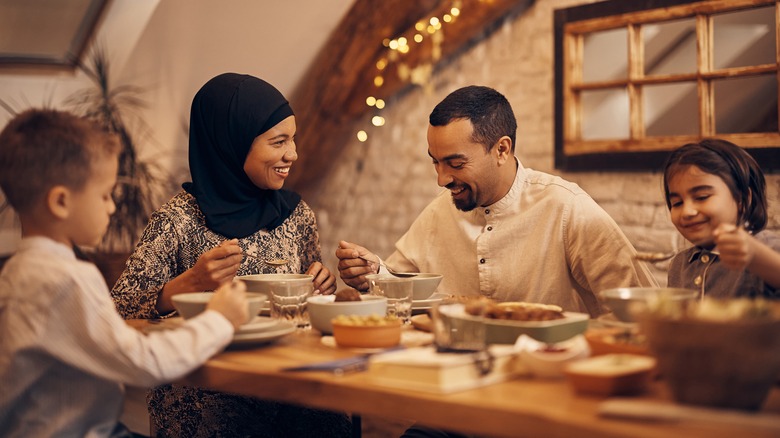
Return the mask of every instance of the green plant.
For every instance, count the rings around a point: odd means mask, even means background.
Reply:
[[[92,86],[74,93],[65,100],[65,104],[76,113],[97,122],[108,131],[116,134],[121,144],[117,182],[113,196],[116,206],[116,211],[112,217],[106,234],[97,250],[104,252],[129,252],[133,248],[158,202],[167,191],[172,184],[160,167],[149,161],[141,160],[138,154],[138,143],[131,133],[126,122],[132,116],[137,122],[137,128],[149,132],[143,120],[134,113],[146,106],[140,96],[143,90],[135,85],[121,85],[112,88],[110,82],[110,64],[104,49],[98,46],[91,52],[86,63],[80,61],[77,66],[92,82]]]

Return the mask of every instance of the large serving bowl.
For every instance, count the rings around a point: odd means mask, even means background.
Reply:
[[[485,324],[485,343],[490,344],[514,344],[519,336],[524,334],[538,341],[548,343],[555,343],[565,341],[584,332],[588,326],[589,314],[574,312],[563,312],[564,318],[544,321],[522,321],[493,319],[470,315],[466,312],[463,304],[457,303],[453,304],[443,304],[437,307],[437,312],[443,312],[448,317],[464,321],[470,324]]]
[[[207,304],[213,298],[214,292],[195,292],[193,293],[184,293],[173,295],[171,299],[173,303],[174,307],[181,316],[186,319],[191,318],[205,311]],[[253,293],[247,293],[247,302],[250,319],[257,315],[268,298],[265,294]]]
[[[420,273],[412,277],[413,283],[413,300],[417,301],[429,299],[436,290],[443,277],[441,274],[429,273]]]
[[[307,305],[311,324],[314,329],[318,330],[324,334],[331,334],[333,331],[331,320],[341,315],[349,316],[354,315],[372,315],[385,316],[387,309],[387,299],[384,297],[369,295],[362,295],[360,301],[347,301],[335,302],[335,295],[318,295],[307,298]]]
[[[661,374],[667,382],[675,399],[682,403],[749,410],[759,410],[780,373],[780,319],[760,320],[713,321],[686,318],[674,319],[646,315],[640,317],[640,327],[645,334],[651,351],[656,356]]]
[[[270,294],[271,292],[271,284],[275,282],[304,283],[308,283],[312,282],[314,277],[312,275],[304,274],[254,274],[250,275],[239,276],[235,278],[244,281],[248,292],[256,292]]]
[[[605,305],[611,310],[616,318],[623,322],[633,323],[637,321],[633,315],[645,308],[649,301],[661,299],[667,301],[692,302],[696,299],[698,292],[692,289],[652,287],[624,287],[622,288],[607,289],[601,292],[600,296]]]

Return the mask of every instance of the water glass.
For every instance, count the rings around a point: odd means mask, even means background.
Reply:
[[[307,308],[307,298],[313,294],[313,284],[310,282],[295,282],[279,281],[269,283],[269,297],[271,313],[271,317],[293,322],[297,327],[302,329],[310,327],[310,323]]]
[[[372,295],[382,296],[387,298],[387,316],[395,315],[406,324],[410,324],[411,311],[413,298],[413,280],[410,278],[400,278],[388,275],[382,275],[369,279],[369,290]]]

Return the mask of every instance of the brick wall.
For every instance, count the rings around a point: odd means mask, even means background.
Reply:
[[[450,92],[460,87],[473,84],[492,86],[504,94],[513,106],[518,122],[516,154],[524,166],[559,175],[580,185],[614,218],[638,250],[669,251],[683,246],[684,242],[672,225],[662,196],[661,176],[657,173],[561,173],[553,168],[554,141],[553,126],[554,73],[553,56],[553,10],[587,2],[570,0],[537,0],[524,14],[506,23],[492,35],[435,72],[428,90],[418,87],[389,102],[382,114],[386,119],[386,125],[380,128],[371,127],[368,117],[354,124],[354,132],[364,128],[370,135],[369,142],[361,143],[355,138],[344,145],[340,156],[327,158],[338,160],[334,170],[316,192],[306,197],[318,216],[325,265],[334,270],[336,266],[334,252],[340,239],[364,245],[384,258],[393,252],[395,242],[432,198],[442,190],[436,183],[436,175],[427,153],[426,133],[428,116],[433,107]],[[770,229],[780,231],[779,199],[780,175],[768,175],[768,194],[770,201]],[[662,265],[655,270],[658,280],[665,284],[665,274]]]

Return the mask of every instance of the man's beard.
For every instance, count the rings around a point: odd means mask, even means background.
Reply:
[[[473,198],[473,192],[467,186],[464,191],[470,195],[465,198],[455,198],[453,195],[451,198],[456,208],[462,211],[467,212],[473,210],[477,207],[476,199]]]

